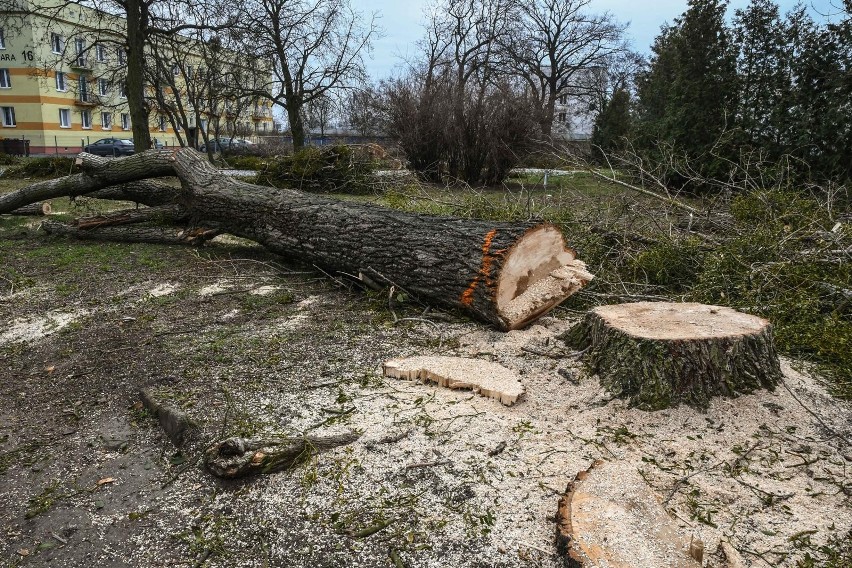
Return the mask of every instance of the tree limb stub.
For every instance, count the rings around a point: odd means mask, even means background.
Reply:
[[[271,473],[292,467],[314,453],[352,443],[361,436],[357,433],[347,433],[331,436],[323,436],[248,438],[234,437],[215,443],[206,450],[204,459],[206,468],[217,476],[225,478],[235,478],[264,473]]]
[[[328,436],[273,436],[253,438],[232,437],[214,443],[203,450],[204,464],[212,474],[229,479],[258,474],[267,474],[291,468],[312,454],[355,442],[362,435],[356,431]],[[148,388],[140,389],[140,396],[143,406],[158,420],[161,427],[175,446],[180,449],[198,450],[205,443],[201,427],[182,411],[163,401],[158,400]]]
[[[178,201],[185,207],[194,224],[253,240],[275,253],[341,273],[378,275],[426,301],[462,309],[476,318],[503,330],[517,329],[542,316],[593,278],[555,226],[534,222],[504,223],[412,214],[368,204],[345,202],[292,190],[261,187],[233,179],[219,172],[199,153],[191,149],[147,151],[127,158],[105,159],[81,153],[78,161],[84,173],[53,181],[49,189],[34,191],[32,186],[0,198],[0,212],[51,196],[84,194],[122,183],[137,182],[145,178],[175,175],[183,182]],[[109,236],[121,239],[119,232]]]

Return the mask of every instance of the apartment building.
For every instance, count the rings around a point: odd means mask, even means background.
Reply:
[[[126,64],[123,36],[126,25],[125,19],[59,0],[17,0],[21,11],[0,12],[0,138],[27,140],[31,154],[76,154],[87,144],[107,137],[130,138],[132,125],[123,82],[123,70]],[[148,55],[149,79],[146,95],[150,109],[149,126],[153,138],[165,145],[196,145],[203,139],[202,130],[212,136],[261,134],[272,130],[271,102],[259,99],[243,100],[209,96],[188,98],[194,92],[193,83],[205,81],[203,55],[193,53],[192,43],[186,40],[179,49],[159,51]],[[160,81],[163,69],[178,69],[182,71],[164,86]]]

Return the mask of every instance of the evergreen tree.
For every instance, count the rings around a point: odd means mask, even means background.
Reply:
[[[668,143],[700,173],[710,177],[722,175],[725,163],[718,155],[725,157],[733,152],[720,141],[732,125],[737,92],[736,71],[736,58],[730,42],[730,33],[725,24],[726,2],[719,0],[690,0],[688,10],[669,28],[665,28],[655,43],[650,68],[639,84],[639,107],[642,115],[641,122],[646,131],[645,143],[652,157],[660,143]],[[673,173],[667,181],[678,186],[685,181]],[[656,140],[647,138],[655,135]]]
[[[779,15],[779,7],[771,0],[753,0],[745,10],[736,10],[733,29],[734,44],[737,49],[738,103],[736,122],[742,136],[741,141],[750,149],[760,149],[768,159],[778,159],[784,152],[785,136],[788,131],[789,119],[785,111],[784,101],[790,90],[790,63],[787,30]]]
[[[625,88],[618,88],[604,104],[596,118],[592,137],[593,155],[597,161],[605,162],[605,156],[611,153],[624,150],[631,131],[630,94]]]
[[[840,21],[823,27],[816,26],[810,19],[799,18],[790,22],[801,41],[801,51],[792,62],[794,82],[791,129],[794,135],[792,142],[792,152],[809,164],[813,176],[819,180],[833,179],[843,181],[852,179],[852,21],[850,15],[852,2],[846,0],[844,14]]]

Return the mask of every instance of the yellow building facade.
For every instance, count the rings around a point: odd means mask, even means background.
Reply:
[[[126,62],[123,46],[124,19],[70,3],[62,3],[46,14],[44,0],[20,0],[21,12],[0,12],[0,138],[28,141],[30,155],[62,155],[79,153],[85,145],[107,137],[132,138],[130,116],[123,87],[122,72]],[[159,112],[155,101],[150,104],[149,126],[153,138],[163,145],[194,145],[202,140],[198,130],[205,129],[213,136],[211,121],[216,123],[218,135],[272,134],[271,102],[255,99],[252,104],[240,106],[242,116],[225,118],[225,104],[220,110],[201,109],[193,116],[204,116],[199,121],[191,117],[181,124],[179,119]],[[221,124],[233,125],[229,129],[221,128],[219,120],[209,120],[221,116]]]

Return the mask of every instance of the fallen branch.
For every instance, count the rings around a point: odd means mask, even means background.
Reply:
[[[31,204],[21,207],[10,212],[11,215],[22,216],[44,216],[52,214],[52,207],[50,202],[36,202]]]

